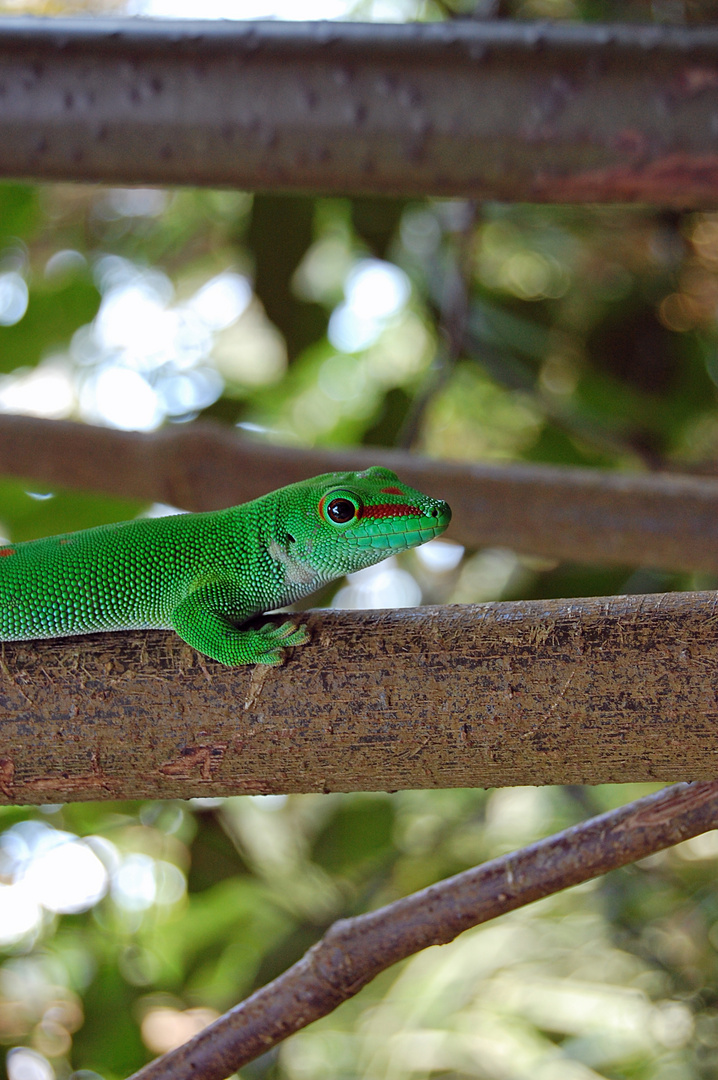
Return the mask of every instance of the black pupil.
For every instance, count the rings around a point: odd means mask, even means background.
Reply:
[[[335,498],[327,505],[327,513],[330,519],[336,523],[345,523],[353,519],[356,513],[356,509],[354,505],[350,500],[343,498]]]

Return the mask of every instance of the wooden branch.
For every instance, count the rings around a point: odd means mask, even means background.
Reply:
[[[282,447],[240,439],[232,429],[206,424],[176,426],[147,434],[11,415],[0,415],[0,472],[47,484],[72,487],[167,503],[188,510],[215,509],[245,501],[285,484],[327,471],[354,468],[380,463],[395,468],[404,480],[450,502],[455,515],[448,535],[470,547],[501,546],[528,553],[585,562],[718,572],[718,479],[662,474],[641,475],[527,464],[501,465],[438,462],[382,448],[332,451]]]
[[[498,858],[367,914],[337,922],[301,960],[185,1044],[136,1072],[132,1080],[222,1080],[284,1039],[339,1006],[389,966],[426,947],[450,942],[462,931],[558,891],[587,880],[718,826],[718,781],[689,786],[679,785],[589,820],[510,855]]]
[[[164,798],[259,793],[711,779],[718,765],[718,686],[715,675],[718,652],[718,594],[707,593],[666,595],[302,615],[313,640],[293,653],[283,668],[225,668],[198,655],[170,632],[137,632],[31,643],[5,643],[0,654],[0,800],[9,804],[109,798]]]
[[[453,195],[536,201],[642,201],[680,206],[714,206],[718,195],[718,133],[713,122],[718,104],[718,33],[715,28],[582,25],[462,20],[414,25],[206,22],[15,17],[0,19],[0,68],[2,72],[0,123],[0,176],[163,184],[198,184],[293,191]]]

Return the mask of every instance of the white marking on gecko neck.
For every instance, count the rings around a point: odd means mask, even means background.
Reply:
[[[267,549],[270,557],[284,566],[286,571],[286,579],[288,583],[304,585],[309,584],[316,580],[319,576],[315,570],[306,564],[295,558],[273,538],[269,541]]]

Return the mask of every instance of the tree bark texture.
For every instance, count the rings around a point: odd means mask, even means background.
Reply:
[[[0,176],[155,184],[189,184],[328,193],[425,194],[537,201],[642,201],[684,207],[715,206],[718,189],[718,29],[657,26],[599,26],[459,20],[429,24],[180,22],[12,17],[0,20]]]
[[[282,668],[226,668],[198,655],[170,632],[136,632],[2,645],[0,659],[0,802],[24,803],[107,798],[182,797],[259,793],[712,779],[718,766],[718,596],[710,592],[664,595],[302,615],[312,642],[293,651]]]
[[[496,546],[551,558],[606,564],[647,566],[672,570],[718,572],[718,479],[664,474],[632,474],[528,464],[498,465],[431,461],[411,454],[377,448],[334,451],[281,447],[241,439],[233,430],[207,424],[177,426],[146,434],[20,416],[0,415],[0,474],[13,475],[49,485],[66,486],[165,503],[193,511],[217,509],[252,499],[277,487],[328,471],[362,468],[376,463],[395,468],[403,480],[451,503],[454,516],[448,535],[469,547]]]
[[[540,898],[589,879],[715,827],[718,822],[718,782],[690,785],[678,785],[591,819],[523,849],[471,869],[369,913],[339,921],[291,968],[249,997],[181,1047],[160,1057],[135,1074],[132,1080],[221,1080],[301,1028],[336,1008],[387,967],[428,946],[448,943],[463,931]]]

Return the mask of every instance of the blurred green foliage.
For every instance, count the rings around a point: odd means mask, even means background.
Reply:
[[[205,418],[240,426],[248,438],[300,445],[373,445],[404,445],[443,458],[538,461],[621,469],[679,469],[715,474],[718,454],[718,214],[669,214],[653,208],[470,206],[458,201],[329,198],[5,184],[0,185],[0,409],[148,429]],[[294,963],[337,917],[357,914],[644,793],[644,786],[420,792],[0,808],[0,1032],[11,1080],[119,1079]],[[358,1080],[473,1077],[489,1080],[709,1080],[718,1070],[718,841],[712,833],[478,929],[385,973],[355,999],[242,1071],[246,1080]],[[357,587],[348,602],[474,602],[498,598],[598,595],[715,586],[706,576],[569,564],[485,549],[437,565],[412,552],[372,591]],[[88,494],[38,489],[28,481],[0,481],[0,533],[15,541],[129,517],[149,508]],[[715,17],[714,3],[616,4],[589,0],[519,0],[484,4],[485,14],[596,19],[706,20]],[[427,19],[471,14],[474,2],[435,0],[414,13]]]
[[[625,469],[668,468],[714,472],[717,447],[718,214],[667,215],[655,210],[487,205],[475,213],[459,202],[280,197],[193,191],[165,192],[6,185],[0,187],[0,408],[146,428],[203,417],[240,425],[248,438],[303,444],[409,445],[438,456],[480,460],[529,460]],[[176,803],[99,804],[0,809],[0,1030],[11,1080],[121,1078],[296,961],[335,919],[362,912],[636,796],[645,789],[608,787],[247,798]],[[514,914],[391,970],[332,1015],[242,1071],[245,1078],[507,1077],[679,1079],[713,1077],[718,1061],[718,900],[714,884],[718,844],[712,834]],[[472,602],[495,598],[642,592],[713,584],[694,575],[561,563],[481,549],[437,565],[413,551],[368,593],[364,583],[347,603]],[[0,482],[1,533],[17,540],[124,518],[148,509],[138,504],[7,480]]]

